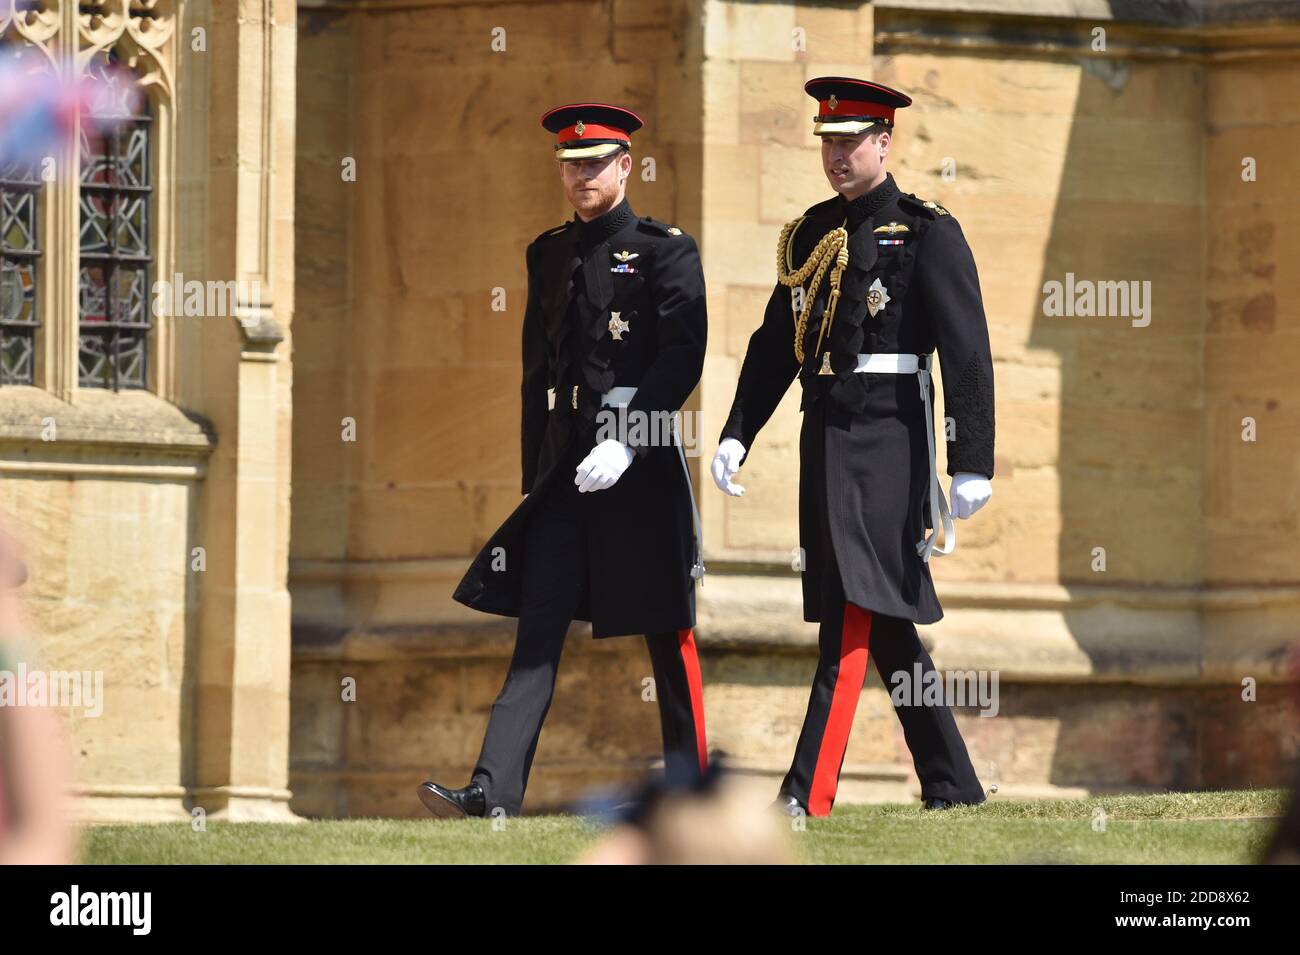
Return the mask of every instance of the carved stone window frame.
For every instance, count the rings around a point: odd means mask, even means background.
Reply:
[[[154,120],[149,162],[155,174],[150,242],[154,255],[153,279],[169,279],[175,272],[176,53],[177,0],[0,0],[0,38],[31,44],[47,61],[51,70],[61,70],[67,61],[81,74],[95,56],[115,48],[123,64],[135,73]],[[40,192],[38,214],[44,252],[37,281],[41,325],[36,334],[35,385],[67,402],[75,402],[79,384],[79,258],[80,213],[79,136],[74,136],[53,159],[54,176]],[[173,318],[155,315],[148,337],[147,390],[171,402],[176,396]]]

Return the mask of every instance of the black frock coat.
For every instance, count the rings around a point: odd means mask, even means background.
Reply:
[[[760,325],[750,338],[732,408],[720,438],[737,438],[751,455],[755,440],[797,374],[802,384],[799,504],[804,620],[821,621],[821,576],[827,561],[820,529],[825,516],[847,600],[869,610],[926,624],[943,617],[928,565],[916,552],[929,526],[929,459],[924,408],[917,374],[854,373],[858,353],[938,353],[950,428],[938,420],[935,442],[948,439],[948,474],[964,471],[993,477],[994,413],[993,369],[987,327],[973,255],[955,218],[940,206],[900,192],[890,174],[882,184],[850,203],[838,195],[810,208],[792,236],[791,266],[798,269],[825,233],[846,224],[850,257],[829,331],[832,375],[818,375],[822,362],[815,350],[830,285],[829,270],[816,294],[805,333],[803,366],[794,355],[793,290],[776,284]],[[867,307],[867,292],[877,278],[889,299],[874,317]]]
[[[586,224],[576,218],[539,236],[527,249],[528,299],[522,330],[521,440],[522,492],[527,495],[476,555],[454,593],[454,599],[482,612],[518,617],[524,534],[537,508],[552,506],[561,482],[573,482],[575,465],[604,437],[619,437],[635,451],[635,458],[612,488],[579,494],[588,534],[588,585],[575,619],[591,622],[594,638],[680,630],[695,626],[695,581],[690,572],[697,555],[688,479],[671,436],[670,414],[680,409],[701,378],[707,337],[705,286],[698,248],[691,236],[648,217],[637,218],[627,201]],[[616,434],[617,412],[600,406],[603,392],[626,385],[639,389],[627,408],[628,429]],[[616,338],[609,325],[614,312],[626,326]]]

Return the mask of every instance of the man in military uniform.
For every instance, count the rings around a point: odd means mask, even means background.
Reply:
[[[698,520],[684,454],[677,438],[676,414],[697,384],[703,367],[707,327],[704,280],[696,242],[679,229],[633,213],[624,192],[632,168],[630,135],[643,125],[635,114],[618,106],[588,103],[559,107],[542,116],[542,125],[553,134],[562,183],[575,212],[572,220],[537,237],[527,248],[528,296],[522,331],[522,502],[476,556],[454,593],[455,600],[481,611],[519,618],[515,647],[504,685],[494,705],[470,785],[454,790],[429,781],[419,787],[420,798],[435,815],[448,818],[520,811],[535,749],[550,702],[565,636],[572,619],[591,621],[593,638],[645,634],[654,674],[667,772],[678,779],[696,777],[707,765],[701,679],[695,640],[695,580],[703,573]]]
[[[947,453],[954,513],[969,518],[990,498],[994,439],[993,367],[975,263],[958,222],[942,206],[901,192],[885,168],[895,110],[911,104],[906,95],[872,82],[826,76],[809,82],[804,89],[820,104],[813,131],[822,138],[823,170],[837,195],[812,207],[782,230],[778,248],[778,279],[760,326],[752,335],[712,471],[720,489],[737,496],[745,489],[731,481],[796,374],[802,387],[799,496],[804,620],[820,623],[820,654],[803,728],[776,806],[786,812],[824,816],[831,811],[858,696],[865,678],[868,648],[888,689],[897,673],[912,682],[919,667],[924,685],[937,675],[914,627],[942,618],[928,563],[931,553],[949,553],[955,542],[952,520],[935,468],[931,353],[938,347],[947,412],[954,426]],[[948,706],[895,704],[928,808],[984,801],[985,796]]]

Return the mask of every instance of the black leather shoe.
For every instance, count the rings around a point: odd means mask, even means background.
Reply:
[[[951,801],[940,797],[932,797],[924,801],[923,805],[923,809],[930,810],[939,810],[949,808],[955,804]]]
[[[801,815],[807,815],[807,810],[795,796],[782,792],[771,805],[771,809],[781,814],[792,818]]]
[[[485,794],[478,784],[472,782],[463,789],[447,789],[429,780],[419,786],[417,793],[424,806],[436,817],[443,818],[483,817],[486,812]]]

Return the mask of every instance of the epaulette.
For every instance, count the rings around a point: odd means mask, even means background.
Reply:
[[[533,241],[536,242],[549,237],[560,234],[572,226],[574,220],[570,220],[558,226],[547,230],[539,234]]]
[[[638,224],[647,228],[652,231],[669,236],[679,236],[684,234],[678,227],[671,226],[647,216],[643,216],[638,220]]]
[[[778,255],[784,259],[787,270],[793,271],[795,267],[793,263],[793,252],[795,244],[795,236],[802,224],[808,219],[810,215],[806,214],[788,222],[782,233],[785,238],[783,249],[778,250]]]
[[[793,261],[795,246],[795,238],[801,227],[807,220],[821,217],[835,205],[837,199],[834,197],[815,204],[807,209],[804,214],[789,222],[783,232],[785,239],[784,249],[777,252],[785,258],[787,269],[796,269]],[[830,224],[830,220],[823,218],[826,225],[826,231],[833,229],[838,223]],[[821,240],[821,234],[813,238],[813,247]]]
[[[802,217],[806,218],[811,217],[830,210],[838,203],[838,197],[833,196],[830,198],[819,202],[808,208]]]
[[[915,214],[933,218],[950,215],[947,209],[938,203],[930,200],[921,200],[913,194],[906,193],[899,196],[898,203]]]

